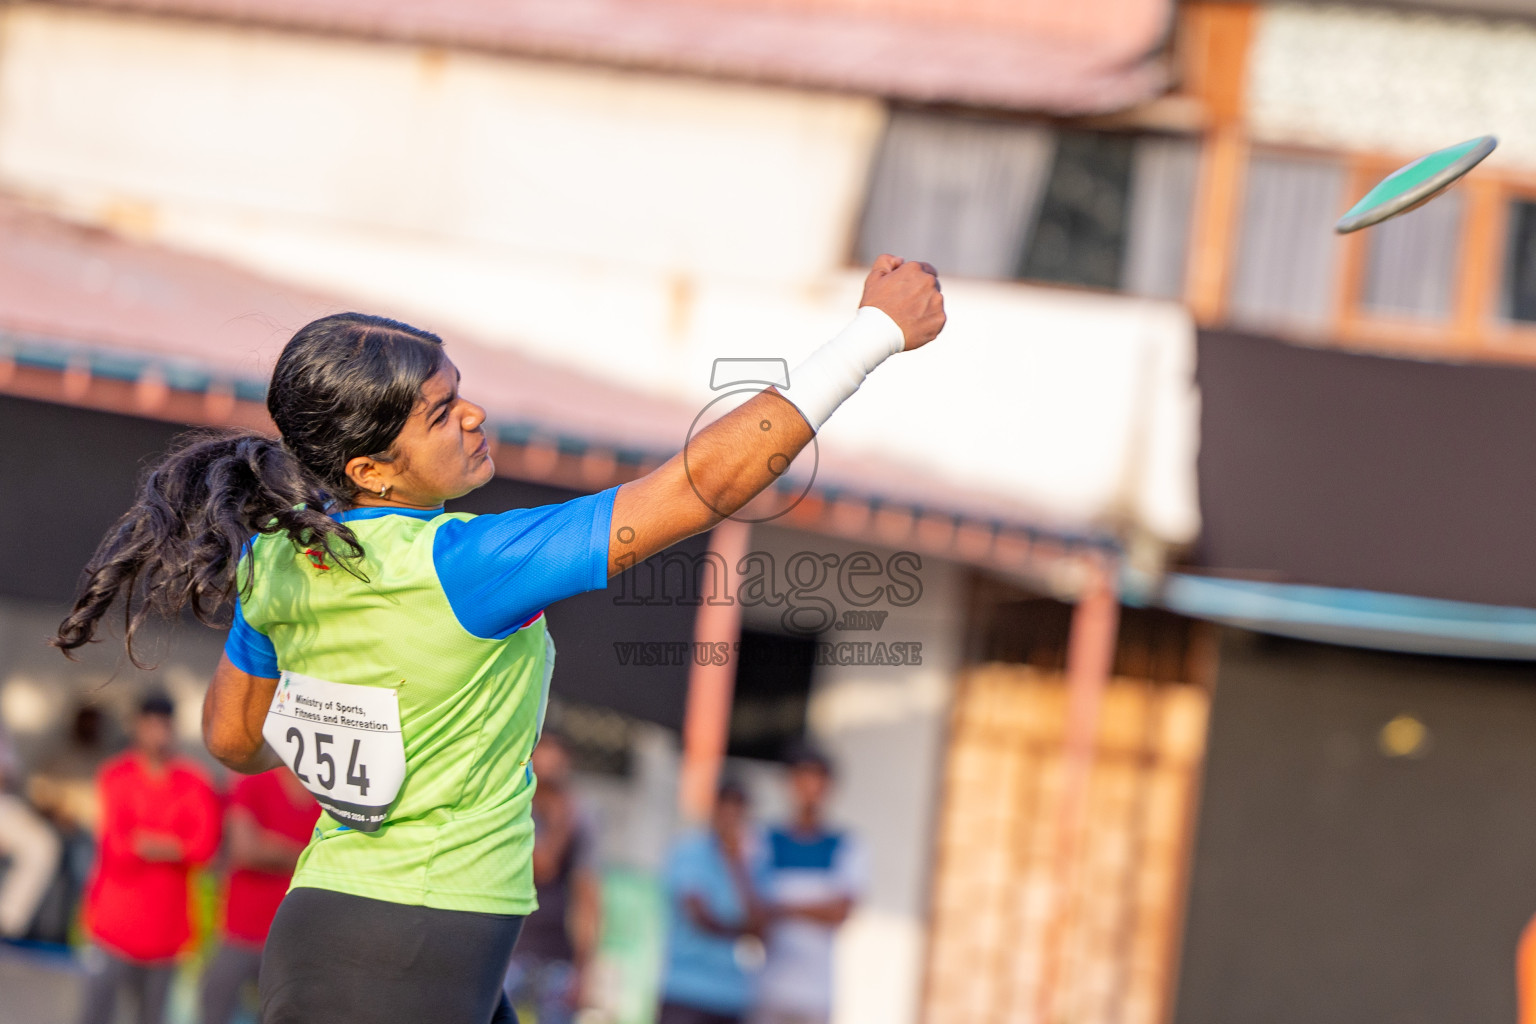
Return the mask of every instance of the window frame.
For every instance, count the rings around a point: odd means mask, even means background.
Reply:
[[[1342,236],[1333,334],[1340,340],[1364,348],[1437,350],[1444,347],[1448,337],[1456,336],[1464,315],[1464,272],[1468,224],[1473,218],[1472,202],[1467,203],[1458,234],[1457,249],[1452,261],[1451,305],[1444,319],[1429,319],[1409,314],[1396,314],[1370,308],[1364,302],[1371,232],[1369,228]],[[1347,203],[1351,198],[1361,196],[1403,163],[1402,159],[1378,153],[1357,153],[1346,156]]]
[[[1486,215],[1490,222],[1483,229],[1489,267],[1482,283],[1481,312],[1486,324],[1482,346],[1504,357],[1512,356],[1536,363],[1536,322],[1507,319],[1499,309],[1510,240],[1508,230],[1513,204],[1517,202],[1536,202],[1536,177],[1499,175],[1490,177],[1490,181],[1484,188],[1490,210]]]
[[[1160,298],[1141,295],[1129,290],[1019,276],[997,277],[949,275],[957,280],[1010,287],[1018,286],[1089,296],[1110,296],[1134,302],[1170,303],[1188,305],[1197,239],[1205,145],[1209,139],[1193,126],[1146,125],[1131,121],[1107,124],[1083,123],[1031,114],[986,111],[983,119],[1006,123],[1042,127],[1058,135],[1064,132],[1079,131],[1137,139],[1153,136],[1185,140],[1194,147],[1197,167],[1186,237],[1182,292],[1179,296]],[[866,269],[868,264],[861,259],[860,246],[869,209],[869,198],[890,116],[899,110],[941,115],[976,116],[974,111],[942,105],[901,104],[888,107],[886,120],[874,138],[863,176],[857,211],[842,245],[845,268],[851,271]],[[1042,189],[1048,188],[1052,168],[1048,168]],[[1134,182],[1135,166],[1133,157],[1131,176]],[[1025,252],[1019,251],[1017,258],[1021,263]],[[1129,250],[1128,225],[1125,248]],[[936,267],[942,277],[946,268]],[[1130,203],[1130,187],[1125,200]]]
[[[1452,304],[1447,318],[1434,320],[1373,310],[1363,304],[1370,229],[1341,236],[1333,316],[1319,337],[1276,331],[1293,340],[1402,357],[1445,357],[1536,364],[1536,324],[1504,319],[1499,308],[1506,266],[1511,204],[1518,201],[1536,202],[1536,173],[1480,168],[1452,187],[1463,191],[1465,207],[1453,262]],[[1243,172],[1222,257],[1230,268],[1241,246],[1239,210],[1246,190],[1246,170],[1253,153],[1328,156],[1345,161],[1347,198],[1359,197],[1405,161],[1403,155],[1373,151],[1344,154],[1322,148],[1248,140],[1244,147]],[[1228,273],[1218,313],[1197,317],[1203,326],[1229,326],[1230,311],[1226,303],[1232,282]],[[1196,295],[1189,293],[1185,298],[1193,308]]]

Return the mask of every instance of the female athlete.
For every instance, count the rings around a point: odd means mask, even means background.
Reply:
[[[54,643],[67,652],[89,642],[114,601],[125,601],[127,649],[146,616],[191,610],[208,622],[233,604],[231,631],[203,707],[204,738],[212,755],[237,772],[257,773],[286,762],[324,808],[269,934],[260,979],[263,1024],[473,1024],[515,1020],[500,987],[523,917],[534,909],[530,759],[554,658],[542,611],[558,599],[605,586],[608,578],[684,538],[710,528],[763,490],[882,358],[930,342],[945,322],[933,268],[883,255],[871,270],[854,323],[793,371],[788,389],[760,393],[693,436],[686,475],[681,454],[633,483],[556,505],[481,516],[447,513],[442,506],[493,478],[483,409],[461,395],[459,376],[437,335],[391,320],[354,313],[325,317],[298,331],[274,366],[267,404],[282,439],[245,431],[197,438],[172,452],[147,478],[137,502],[104,540]]]

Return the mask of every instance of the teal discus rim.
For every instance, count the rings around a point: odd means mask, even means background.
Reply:
[[[1496,136],[1485,135],[1430,153],[1389,174],[1344,214],[1335,226],[1336,233],[1345,234],[1365,228],[1412,209],[1450,186],[1493,152],[1497,145]]]

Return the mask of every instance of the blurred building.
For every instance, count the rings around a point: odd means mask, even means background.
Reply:
[[[1512,952],[1536,901],[1530,865],[1536,844],[1525,810],[1536,771],[1529,735],[1533,712],[1531,546],[1526,521],[1531,435],[1531,189],[1536,179],[1525,68],[1536,53],[1531,4],[1433,4],[1212,6],[1202,30],[1222,54],[1213,60],[1201,236],[1187,299],[1199,325],[1201,540],[1159,593],[1165,607],[1231,625],[1221,637],[1199,828],[1193,856],[1176,1020],[1508,1019],[1516,1015]],[[1329,224],[1377,179],[1417,154],[1484,133],[1498,134],[1502,147],[1486,167],[1434,204],[1373,230],[1339,239]]]
[[[65,696],[113,673],[111,657],[73,670],[40,647],[96,538],[128,500],[139,465],[187,423],[264,425],[262,382],[282,340],[311,317],[357,305],[438,328],[497,427],[499,480],[461,506],[480,512],[628,480],[680,447],[700,412],[730,387],[717,358],[799,357],[841,326],[872,256],[890,250],[939,265],[952,318],[941,344],[892,362],[839,413],[756,524],[733,524],[554,612],[565,728],[587,748],[592,796],[608,810],[610,861],[645,871],[659,861],[681,790],[691,812],[725,752],[768,782],[784,740],[808,728],[843,764],[839,812],[874,848],[872,890],[840,942],[838,1024],[986,1019],[1089,1022],[1434,1015],[1510,1016],[1514,935],[1536,905],[1536,836],[1520,798],[1536,778],[1531,722],[1536,553],[1516,513],[1535,489],[1523,416],[1536,346],[1536,152],[1524,72],[1536,50],[1525,2],[1373,6],[1095,0],[1067,4],[921,0],[448,0],[32,0],[0,8],[0,466],[29,502],[0,508],[0,704],[20,743],[40,749],[63,723]],[[1381,174],[1420,152],[1488,131],[1505,143],[1461,188],[1411,216],[1343,240],[1331,222]],[[160,673],[193,696],[216,657],[218,637],[181,629]],[[740,640],[738,665],[717,665],[694,645]]]

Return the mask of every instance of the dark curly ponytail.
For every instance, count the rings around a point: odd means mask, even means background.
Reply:
[[[236,571],[241,554],[253,534],[284,534],[298,546],[322,548],[331,557],[356,558],[363,551],[352,531],[326,514],[326,510],[353,497],[357,489],[344,470],[350,459],[365,455],[384,460],[421,396],[422,387],[445,363],[440,337],[384,317],[345,313],[316,320],[299,331],[285,347],[275,366],[266,404],[282,440],[249,431],[200,432],[189,435],[148,474],[135,503],[105,537],[86,569],[86,581],[52,643],[67,653],[93,641],[100,621],[118,599],[123,601],[125,644],[133,663],[135,631],[152,615],[172,617],[187,609],[210,626],[224,623],[237,589]]]

